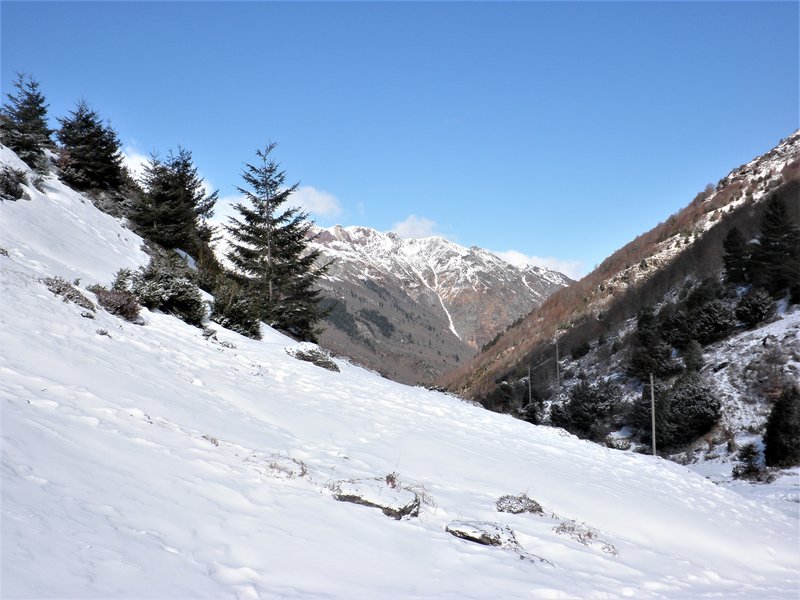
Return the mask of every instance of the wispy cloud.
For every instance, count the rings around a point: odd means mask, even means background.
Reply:
[[[438,231],[438,224],[432,220],[412,214],[402,221],[394,224],[390,230],[402,238],[422,238],[434,236],[447,237]]]
[[[318,190],[312,186],[300,186],[290,198],[288,203],[308,213],[313,217],[317,217],[325,219],[332,219],[338,217],[342,212],[342,208],[340,202],[334,195],[322,190]]]
[[[567,260],[551,257],[543,257],[531,256],[515,250],[509,250],[502,252],[494,252],[495,255],[509,263],[516,266],[529,265],[541,267],[560,272],[573,279],[579,279],[586,274],[586,266],[580,261],[575,261]]]

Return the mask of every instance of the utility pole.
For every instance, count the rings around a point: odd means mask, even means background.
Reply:
[[[652,371],[650,374],[651,403],[651,411],[652,433],[652,448],[653,456],[657,456],[656,451],[656,430],[655,409],[654,386],[654,379]]]

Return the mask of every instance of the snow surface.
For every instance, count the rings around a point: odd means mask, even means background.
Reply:
[[[262,342],[250,340],[214,325],[215,338],[168,315],[143,310],[144,327],[124,322],[98,309],[95,319],[81,317],[82,309],[51,294],[39,280],[54,275],[108,284],[117,268],[145,263],[139,239],[85,199],[51,178],[41,195],[29,186],[30,201],[0,202],[0,281],[0,400],[2,404],[2,561],[0,594],[4,597],[255,598],[650,598],[655,597],[796,598],[800,587],[797,518],[723,488],[675,463],[597,446],[551,428],[537,427],[448,396],[391,382],[341,360],[336,374],[293,358],[284,351],[293,341],[264,326]],[[381,478],[395,473],[403,489],[411,489],[423,499],[419,517],[394,520],[373,508],[332,500],[329,482]],[[552,519],[496,512],[498,497],[524,491],[548,512],[589,526],[618,551],[616,556],[555,532]],[[520,560],[516,554],[458,539],[444,530],[453,521],[492,523],[511,530],[521,547],[552,564]]]

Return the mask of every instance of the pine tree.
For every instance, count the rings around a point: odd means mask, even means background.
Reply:
[[[628,374],[642,381],[646,381],[651,373],[658,377],[669,375],[678,371],[680,367],[672,358],[672,350],[668,343],[664,340],[659,329],[658,320],[653,311],[652,307],[646,307],[639,312],[637,322],[637,329],[632,347],[630,361],[628,367]]]
[[[797,284],[800,279],[800,229],[790,218],[784,202],[778,196],[772,196],[767,202],[766,209],[760,221],[760,232],[758,244],[754,246],[750,263],[750,273],[753,283],[764,288],[773,295],[779,295]]]
[[[59,119],[61,127],[56,134],[62,146],[60,161],[62,179],[77,189],[117,190],[123,181],[122,157],[120,151],[120,144],[116,132],[107,124],[103,124],[98,114],[82,99],[68,117]]]
[[[167,248],[180,248],[196,256],[203,245],[208,244],[211,238],[211,229],[206,220],[213,215],[213,209],[219,193],[206,194],[202,179],[193,163],[191,152],[180,147],[177,154],[170,153],[164,162],[154,154],[145,166],[143,182],[145,193],[133,207],[131,217],[143,236]]]
[[[726,282],[733,284],[744,284],[748,282],[748,270],[749,250],[745,239],[741,232],[738,228],[734,227],[728,232],[723,241],[723,262]]]
[[[774,405],[768,419],[764,438],[765,448],[765,459],[768,466],[788,467],[800,464],[800,390],[795,386],[785,388],[783,392]]]
[[[234,205],[240,218],[232,217],[226,227],[232,240],[228,257],[251,294],[261,319],[273,326],[301,339],[314,340],[316,336],[315,323],[324,316],[319,304],[322,294],[314,288],[317,280],[327,268],[315,266],[320,252],[308,250],[308,232],[311,226],[306,214],[294,208],[284,206],[298,185],[284,187],[285,174],[270,156],[277,145],[271,143],[263,150],[257,151],[259,165],[246,164],[242,176],[247,187],[236,188],[245,196],[246,201]]]
[[[0,110],[0,142],[10,148],[30,167],[41,169],[44,157],[43,150],[53,146],[51,138],[52,131],[47,125],[47,105],[44,97],[39,90],[39,83],[27,75],[18,73],[13,85],[17,92],[8,94],[8,101]]]

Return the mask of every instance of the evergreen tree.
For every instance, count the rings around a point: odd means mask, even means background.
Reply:
[[[680,367],[672,358],[672,350],[668,343],[664,341],[659,328],[658,320],[651,307],[646,307],[639,312],[637,322],[637,329],[634,339],[628,370],[628,374],[643,381],[648,380],[651,372],[658,377],[666,376],[677,372]]]
[[[231,217],[226,228],[231,237],[231,249],[227,256],[235,267],[239,277],[246,285],[258,309],[260,318],[273,326],[301,339],[314,340],[316,336],[315,324],[323,315],[320,307],[321,293],[314,289],[317,280],[327,268],[315,266],[320,252],[308,250],[308,232],[311,226],[306,214],[295,208],[286,208],[285,204],[298,185],[284,187],[285,174],[270,156],[276,145],[271,143],[263,150],[257,151],[258,165],[246,164],[242,176],[247,187],[236,188],[245,196],[246,201],[235,205],[239,218]]]
[[[120,151],[120,144],[116,132],[107,124],[103,124],[98,114],[82,99],[68,117],[58,119],[61,126],[56,135],[62,146],[60,161],[62,179],[77,189],[117,190],[123,181],[122,157]]]
[[[213,214],[213,209],[219,193],[206,194],[203,182],[193,163],[191,152],[180,147],[177,154],[170,153],[165,161],[160,160],[157,155],[153,155],[145,166],[143,181],[145,192],[132,209],[131,219],[136,223],[141,234],[167,248],[180,248],[196,256],[201,247],[211,241],[211,228],[206,222]]]
[[[698,341],[692,338],[681,352],[686,370],[693,372],[699,372],[702,368],[704,363],[702,347]]]
[[[778,196],[772,196],[767,202],[766,209],[761,219],[759,240],[753,249],[750,263],[750,274],[752,281],[774,295],[779,295],[800,282],[800,228],[790,219],[784,202]]]
[[[733,284],[744,284],[748,282],[748,270],[749,250],[745,239],[741,232],[738,228],[734,227],[728,232],[723,241],[723,262],[726,282]]]
[[[47,107],[44,96],[39,90],[39,83],[25,74],[18,73],[13,85],[17,92],[8,94],[8,101],[0,110],[0,142],[12,149],[31,168],[43,169],[43,150],[53,146],[51,138],[52,133],[47,123]]]
[[[800,464],[800,390],[794,386],[785,388],[783,392],[774,405],[768,419],[764,438],[765,448],[765,459],[768,466],[786,467]]]

